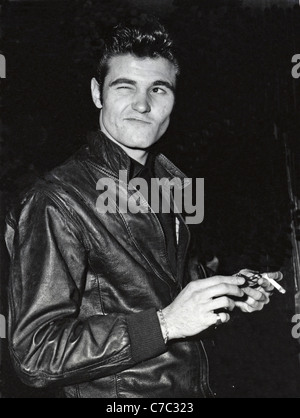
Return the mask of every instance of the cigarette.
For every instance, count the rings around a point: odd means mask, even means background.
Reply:
[[[275,288],[282,294],[286,294],[286,290],[276,281],[275,280],[270,278],[266,275],[262,276],[269,281],[274,287]]]

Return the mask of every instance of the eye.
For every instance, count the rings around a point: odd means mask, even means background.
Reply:
[[[131,90],[133,89],[133,87],[129,85],[120,85],[122,86],[118,86],[117,89],[118,90],[122,91]]]
[[[158,94],[166,94],[166,91],[163,89],[159,87],[154,87],[152,90],[153,93]]]

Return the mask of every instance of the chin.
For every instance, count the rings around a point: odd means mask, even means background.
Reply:
[[[153,145],[159,140],[157,139],[135,139],[137,140],[132,140],[125,143],[123,144],[129,148],[134,149],[145,149],[145,150],[149,148]]]

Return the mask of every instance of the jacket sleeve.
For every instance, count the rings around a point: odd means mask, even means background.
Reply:
[[[123,314],[101,315],[94,316],[82,321],[78,319],[84,290],[88,264],[88,252],[83,244],[78,228],[63,211],[59,204],[41,191],[37,191],[28,196],[17,217],[8,219],[5,239],[11,260],[9,288],[9,342],[11,354],[16,371],[23,382],[33,387],[44,387],[52,385],[63,386],[85,382],[120,372],[133,366],[137,363],[158,356],[166,351],[155,309],[127,316]]]

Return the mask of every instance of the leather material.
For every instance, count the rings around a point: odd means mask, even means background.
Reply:
[[[99,214],[95,208],[99,192],[95,189],[98,181],[101,177],[119,178],[119,170],[129,170],[130,160],[125,152],[98,131],[89,138],[89,145],[83,147],[68,161],[45,176],[26,194],[18,208],[11,212],[7,219],[6,240],[11,259],[9,294],[9,338],[11,355],[18,375],[27,384],[37,387],[55,386],[63,389],[66,397],[206,397],[212,395],[208,382],[208,365],[202,342],[198,339],[169,342],[166,352],[153,353],[153,357],[137,364],[132,356],[127,317],[148,309],[162,309],[172,302],[188,279],[186,258],[189,242],[189,231],[182,218],[180,228],[180,245],[178,253],[178,274],[174,277],[168,259],[163,231],[156,215],[152,213],[146,214]],[[155,162],[155,173],[157,177],[185,177],[166,157],[158,155]],[[134,194],[125,184],[119,184],[121,197]]]

